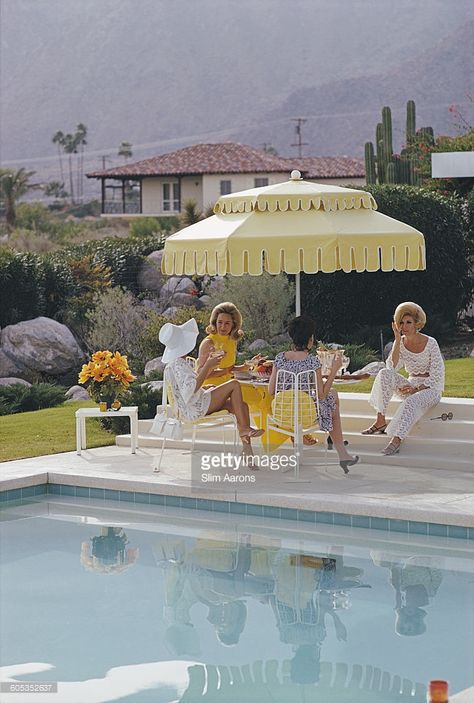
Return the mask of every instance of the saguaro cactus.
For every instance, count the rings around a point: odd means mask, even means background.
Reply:
[[[366,183],[393,183],[418,184],[420,180],[416,170],[416,157],[410,156],[410,147],[414,142],[417,134],[422,135],[426,144],[430,145],[434,143],[434,135],[432,127],[425,127],[416,132],[416,110],[414,100],[408,100],[406,108],[406,147],[401,151],[401,155],[393,154],[391,108],[385,105],[382,110],[382,121],[377,124],[376,128],[375,151],[376,155],[374,165],[374,146],[371,141],[365,144]]]
[[[365,160],[366,182],[368,183],[375,184],[377,181],[375,165],[375,159],[374,148],[372,142],[366,142],[365,147]]]

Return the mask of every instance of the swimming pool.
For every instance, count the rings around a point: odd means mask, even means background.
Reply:
[[[37,500],[6,506],[1,513],[1,559],[0,596],[2,633],[0,642],[1,682],[58,682],[58,693],[43,694],[41,699],[58,703],[90,703],[108,701],[167,703],[173,701],[317,701],[333,703],[425,701],[425,683],[432,678],[448,678],[453,692],[472,686],[474,679],[474,549],[472,541],[390,533],[384,531],[298,523],[285,520],[153,506],[135,506],[58,496],[44,496]],[[2,695],[22,703],[40,699],[33,693]]]

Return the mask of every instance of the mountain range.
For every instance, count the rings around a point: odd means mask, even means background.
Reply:
[[[437,133],[456,132],[447,106],[454,103],[472,117],[474,86],[472,39],[474,32],[474,7],[471,0],[396,0],[228,0],[2,0],[0,46],[0,157],[4,165],[32,167],[44,178],[57,178],[56,155],[51,139],[56,130],[72,131],[80,121],[88,126],[86,170],[99,168],[103,156],[108,166],[118,162],[117,147],[124,140],[132,143],[134,160],[200,142],[237,141],[257,146],[270,143],[284,156],[295,154],[295,116],[307,119],[301,126],[304,155],[362,155],[364,142],[373,138],[383,104],[392,106],[395,146],[403,142],[406,100],[416,100],[418,126],[431,124]]]

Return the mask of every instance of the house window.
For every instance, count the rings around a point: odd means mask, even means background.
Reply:
[[[170,183],[162,183],[162,192],[163,196],[162,201],[162,208],[163,212],[180,212],[180,186],[179,182],[174,182]]]
[[[221,180],[220,183],[220,195],[226,195],[231,193],[232,191],[232,185],[231,180]]]
[[[255,178],[254,181],[254,188],[268,186],[269,182],[268,178],[262,177],[258,178]]]

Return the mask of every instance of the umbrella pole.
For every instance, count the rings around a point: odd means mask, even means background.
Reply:
[[[301,311],[300,290],[300,273],[298,272],[295,276],[295,314],[297,317],[301,315]]]

